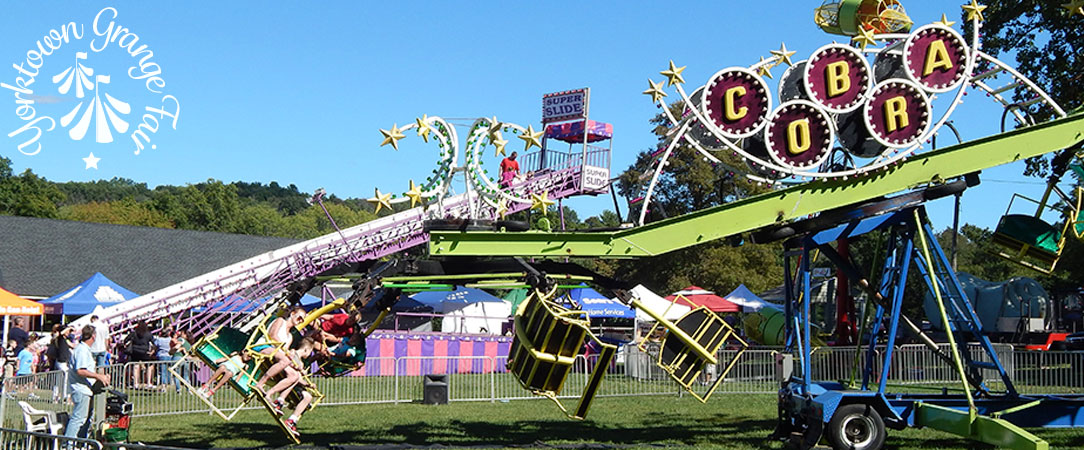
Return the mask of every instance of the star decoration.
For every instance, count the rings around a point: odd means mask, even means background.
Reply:
[[[412,181],[414,180],[409,180],[409,190],[405,194],[410,200],[411,206],[412,208],[422,201],[422,192],[418,186]]]
[[[988,6],[983,5],[979,5],[976,0],[971,0],[970,4],[962,6],[962,9],[967,12],[967,20],[974,20],[983,21],[984,17],[982,13]]]
[[[508,211],[507,199],[502,198],[498,202],[496,209],[496,215],[500,218],[504,218]]]
[[[366,200],[375,206],[375,213],[379,214],[382,207],[387,207],[390,211],[391,207],[390,200],[392,194],[388,193],[382,194],[377,187],[375,190],[375,196]]]
[[[649,79],[649,89],[642,92],[643,94],[652,96],[652,102],[659,102],[662,98],[668,96],[663,90],[663,83],[661,82],[656,83]]]
[[[757,73],[759,76],[766,77],[770,79],[773,78],[770,70],[772,66],[772,63],[764,64],[765,59],[761,55],[760,60],[761,66],[757,69]]]
[[[1075,14],[1079,14],[1084,17],[1084,0],[1072,0],[1068,3],[1062,4],[1061,7],[1067,10],[1070,17]]]
[[[505,148],[509,141],[497,138],[499,139],[491,140],[491,142],[495,148],[495,156],[507,155]]]
[[[390,143],[395,150],[398,150],[398,140],[405,138],[405,136],[397,126],[398,125],[393,124],[392,130],[387,130],[381,129],[380,131],[384,137],[381,146],[386,145]]]
[[[786,47],[785,48],[785,43],[781,43],[781,46],[779,50],[773,50],[769,52],[780,61],[784,63],[788,66],[790,66],[793,64],[790,57],[796,53],[795,51],[788,51]]]
[[[501,138],[500,132],[503,126],[503,124],[499,122],[495,116],[490,119],[490,125],[488,129],[487,133],[491,141]]]
[[[548,212],[548,207],[555,204],[556,202],[548,198],[548,192],[544,191],[540,194],[536,194],[534,193],[530,194],[532,202],[531,210],[538,210],[544,214]]]
[[[87,158],[82,158],[85,163],[85,170],[88,170],[92,168],[97,170],[98,166],[97,165],[101,158],[95,157],[92,151]]]
[[[541,148],[541,144],[540,139],[544,133],[541,131],[535,132],[533,129],[533,125],[529,125],[527,130],[518,136],[521,140],[522,138],[525,142],[525,151],[530,149],[533,146],[537,146]]]
[[[946,15],[943,12],[942,16],[941,21],[935,23],[938,23],[947,27],[952,27],[956,22],[948,20]]]
[[[858,35],[853,38],[858,43],[860,47],[864,50],[867,46],[875,43],[874,33],[870,30],[863,27],[861,27]]]
[[[685,81],[682,76],[681,73],[685,70],[686,66],[676,67],[672,60],[669,63],[669,69],[659,73],[667,78],[667,86],[671,86],[675,84],[683,84]]]
[[[423,114],[421,118],[416,118],[417,130],[417,135],[421,137],[424,142],[428,142],[428,137],[431,131],[432,131],[432,127],[428,123],[428,119],[427,115]]]

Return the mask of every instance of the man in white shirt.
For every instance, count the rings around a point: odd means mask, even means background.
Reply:
[[[95,338],[92,345],[90,346],[90,350],[94,358],[96,366],[104,366],[108,364],[108,355],[109,333],[108,326],[100,322],[97,315],[93,315],[90,320],[90,324],[95,328]]]
[[[94,380],[99,381],[105,385],[110,385],[110,375],[95,373],[96,365],[91,349],[96,340],[96,328],[92,325],[86,325],[81,332],[81,342],[72,350],[69,371],[68,384],[74,406],[65,430],[65,436],[71,438],[87,438],[90,426],[90,411]]]

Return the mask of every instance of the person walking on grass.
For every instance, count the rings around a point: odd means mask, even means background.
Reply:
[[[96,338],[95,328],[90,324],[82,328],[80,335],[81,342],[74,349],[70,360],[68,381],[73,405],[73,409],[66,427],[64,436],[70,438],[87,438],[90,426],[90,413],[91,399],[94,393],[93,384],[98,381],[104,386],[108,386],[111,380],[109,375],[97,373],[95,360],[90,349]]]

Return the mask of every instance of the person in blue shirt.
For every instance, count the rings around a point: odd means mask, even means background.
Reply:
[[[172,331],[168,328],[163,328],[154,338],[155,356],[160,363],[158,364],[160,389],[164,391],[167,390],[169,384],[174,383],[169,371],[170,363],[172,356],[170,353],[172,340],[171,339]],[[179,381],[176,381],[176,388],[179,393]]]
[[[17,356],[17,363],[16,376],[30,375],[33,373],[35,353],[34,355],[35,344],[31,344],[21,349]]]
[[[96,365],[95,359],[90,349],[94,343],[96,334],[94,326],[88,325],[82,328],[80,336],[81,341],[72,352],[69,368],[68,384],[73,404],[73,409],[66,427],[64,435],[70,438],[87,438],[90,427],[90,414],[91,398],[94,394],[92,387],[95,381],[99,381],[104,385],[109,385],[111,380],[108,374],[95,373]]]

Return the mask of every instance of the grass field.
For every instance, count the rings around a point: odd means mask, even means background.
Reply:
[[[717,395],[704,405],[689,397],[662,396],[602,398],[596,400],[586,421],[574,421],[565,418],[551,401],[529,400],[505,402],[467,402],[436,406],[416,404],[391,404],[318,407],[305,416],[299,427],[303,445],[325,447],[343,445],[376,446],[464,446],[489,448],[567,446],[590,448],[610,447],[684,447],[745,449],[754,448],[783,448],[781,443],[766,439],[774,427],[775,399],[774,395]],[[197,448],[222,447],[279,447],[288,445],[288,441],[264,411],[243,411],[230,423],[213,416],[198,414],[136,418],[132,425],[132,441]],[[933,430],[890,431],[886,447],[903,449],[986,448],[981,445]],[[1084,448],[1084,430],[1034,430],[1055,448]]]

